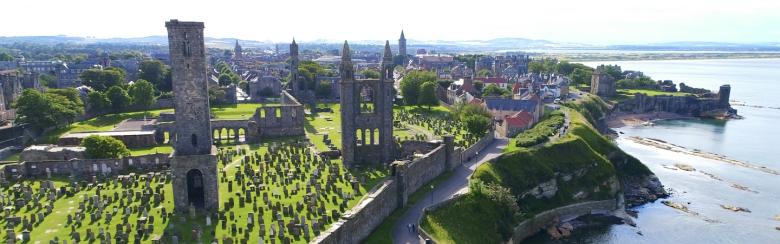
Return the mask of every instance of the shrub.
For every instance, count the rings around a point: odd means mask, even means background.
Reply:
[[[115,158],[119,158],[125,156],[129,156],[130,152],[127,148],[122,141],[119,140],[112,137],[106,136],[92,135],[87,137],[82,140],[81,145],[86,148],[86,156],[92,159]]]
[[[544,119],[532,128],[521,133],[516,137],[516,146],[521,147],[527,147],[535,145],[546,142],[550,136],[553,136],[556,132],[564,123],[565,119],[564,115],[561,112],[558,111],[551,113]]]

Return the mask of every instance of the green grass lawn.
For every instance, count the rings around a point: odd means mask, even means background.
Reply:
[[[211,113],[218,119],[247,119],[251,118],[254,114],[257,108],[264,106],[279,105],[278,103],[240,103],[238,104],[231,104],[215,105],[211,107]]]
[[[689,93],[679,92],[668,92],[655,90],[633,89],[617,89],[618,93],[629,95],[640,93],[643,93],[649,96],[656,96],[660,95],[671,96],[684,96],[693,95]]]

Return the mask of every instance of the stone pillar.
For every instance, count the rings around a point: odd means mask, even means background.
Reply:
[[[447,135],[443,136],[443,142],[445,146],[445,169],[450,170],[454,169],[459,163],[460,165],[460,160],[455,158],[454,141],[454,136],[450,135]]]
[[[402,208],[406,205],[408,196],[406,186],[406,176],[405,178],[406,165],[410,161],[395,161],[389,166],[393,168],[395,183],[397,187],[397,194],[398,204],[397,208]]]

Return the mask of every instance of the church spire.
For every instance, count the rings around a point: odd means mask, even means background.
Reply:
[[[405,40],[404,32],[402,28],[401,34],[399,40]]]
[[[350,81],[354,79],[354,69],[352,63],[351,56],[351,52],[349,48],[348,42],[345,40],[342,50],[341,59],[340,69],[341,81],[342,82]]]
[[[392,53],[390,48],[389,41],[386,41],[384,49],[384,53],[383,58],[386,60],[392,60]]]

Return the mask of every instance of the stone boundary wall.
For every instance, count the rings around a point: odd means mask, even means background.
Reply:
[[[3,171],[6,177],[24,177],[29,178],[46,177],[48,172],[54,176],[68,176],[73,175],[77,177],[88,177],[93,176],[106,177],[119,174],[125,171],[153,171],[168,168],[169,164],[169,154],[158,153],[140,156],[131,156],[118,159],[82,159],[43,161],[37,161],[23,162],[5,165]]]
[[[607,199],[609,200],[583,202],[564,206],[545,211],[535,215],[534,217],[526,220],[518,224],[514,229],[512,238],[507,243],[520,243],[525,239],[539,232],[557,219],[566,218],[575,218],[581,216],[600,212],[617,210],[617,199]]]
[[[394,211],[398,208],[398,196],[397,181],[392,179],[388,179],[380,183],[367,193],[365,197],[354,207],[345,213],[339,221],[333,224],[325,231],[319,235],[309,243],[322,243],[326,244],[343,243],[360,243]]]
[[[0,159],[3,159],[15,153],[21,152],[21,148],[20,148],[16,146],[11,146],[7,147],[0,149]]]
[[[422,157],[409,161],[398,161],[392,165],[394,174],[384,181],[380,183],[367,193],[365,197],[354,207],[342,216],[342,218],[310,243],[360,243],[366,238],[391,214],[397,209],[402,208],[407,198],[419,188],[452,168],[448,165],[460,163],[450,137],[450,143],[441,142],[432,150]]]
[[[492,143],[495,138],[493,129],[492,131],[491,129],[490,131],[473,145],[466,149],[461,153],[461,161],[464,162],[471,160],[479,152]]]
[[[407,168],[405,170],[405,186],[404,188],[407,196],[413,193],[421,187],[438,176],[447,171],[445,145],[441,144],[440,146],[427,153],[424,157],[414,159],[410,164],[407,164]]]

